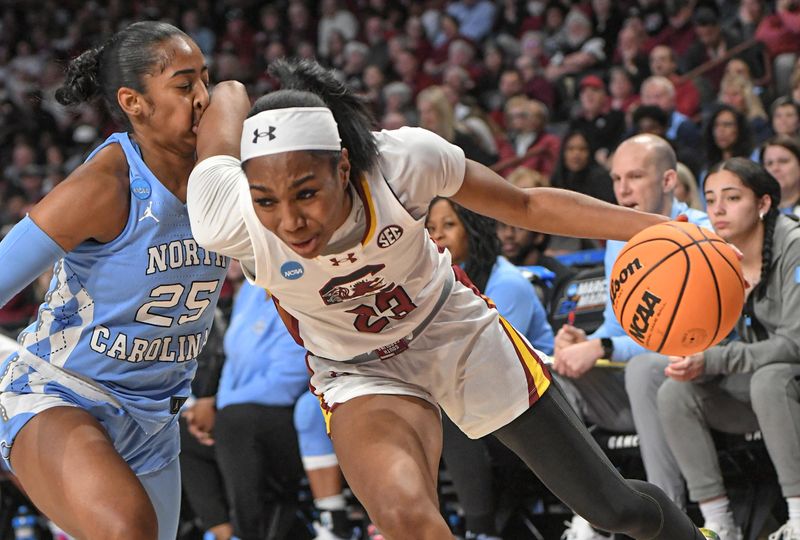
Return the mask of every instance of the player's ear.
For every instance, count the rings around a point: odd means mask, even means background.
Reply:
[[[117,92],[117,99],[120,107],[125,114],[129,117],[138,117],[143,111],[143,97],[139,92],[127,87],[120,87]]]
[[[343,183],[345,187],[349,181],[350,175],[351,165],[349,161],[349,154],[347,148],[342,148],[341,152],[341,156],[337,167],[337,171],[340,179]]]

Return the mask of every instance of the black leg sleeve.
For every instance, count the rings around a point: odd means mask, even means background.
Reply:
[[[687,516],[679,510],[659,488],[645,482],[625,480],[613,466],[569,405],[558,384],[554,381],[549,390],[531,408],[509,424],[494,433],[500,441],[516,453],[553,493],[572,509],[599,529],[610,532],[626,534],[638,540],[702,540],[703,536]]]
[[[483,440],[475,440],[468,438],[443,412],[442,416],[443,428],[443,447],[442,456],[464,514],[467,530],[476,534],[483,533],[490,536],[496,535],[495,524],[495,514],[491,459],[486,444]]]

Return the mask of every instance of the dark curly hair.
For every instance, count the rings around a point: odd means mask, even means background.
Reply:
[[[464,264],[464,270],[477,288],[483,292],[489,279],[493,267],[501,251],[500,243],[495,230],[496,224],[495,220],[473,212],[450,200],[442,197],[436,197],[430,202],[429,209],[439,200],[443,200],[450,204],[467,232],[468,250],[467,258]]]

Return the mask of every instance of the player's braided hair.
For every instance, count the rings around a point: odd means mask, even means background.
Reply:
[[[468,255],[464,265],[464,270],[472,282],[480,291],[484,291],[493,267],[500,252],[500,244],[495,231],[496,224],[495,220],[473,212],[448,199],[444,199],[451,205],[467,232],[468,250]],[[437,197],[431,202],[431,206],[443,198]]]
[[[766,284],[771,264],[774,232],[777,220],[781,213],[779,209],[781,194],[780,184],[764,167],[745,158],[739,157],[733,157],[718,164],[709,171],[709,175],[722,170],[729,171],[737,176],[747,188],[753,191],[758,200],[766,194],[770,197],[770,209],[763,215],[764,233],[762,248],[762,261],[760,281],[755,290],[758,298],[762,298],[766,291]]]
[[[357,181],[362,174],[372,169],[376,164],[378,155],[377,144],[371,132],[375,123],[369,108],[341,82],[335,76],[333,72],[324,68],[315,61],[303,59],[299,60],[278,59],[270,65],[269,72],[281,82],[282,88],[258,99],[251,110],[248,116],[252,116],[266,110],[294,107],[316,107],[323,106],[330,109],[338,126],[343,148],[347,148],[351,167],[350,180]],[[336,153],[334,164],[339,159]]]
[[[110,113],[121,124],[129,126],[128,119],[120,107],[117,98],[117,92],[122,86],[145,93],[144,75],[165,69],[170,59],[164,51],[159,51],[156,45],[176,35],[184,36],[188,40],[192,41],[184,32],[172,25],[156,21],[141,21],[130,25],[115,34],[102,45],[87,50],[71,61],[68,66],[64,82],[55,94],[57,101],[63,105],[73,105],[102,97]]]

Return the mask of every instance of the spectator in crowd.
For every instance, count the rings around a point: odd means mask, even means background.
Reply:
[[[664,45],[657,45],[651,51],[649,57],[649,64],[651,75],[668,78],[673,85],[675,96],[675,104],[674,109],[692,120],[700,111],[700,94],[692,79],[681,77],[678,73],[677,59],[673,50]]]
[[[773,131],[777,135],[786,135],[796,137],[800,134],[800,105],[791,100],[789,96],[781,96],[774,101],[770,108],[771,123]]]
[[[553,187],[557,187],[586,194],[601,200],[609,202],[615,202],[611,179],[607,170],[597,163],[593,155],[588,135],[580,130],[573,130],[566,134],[562,143],[559,162],[551,180]]]
[[[548,111],[543,103],[520,96],[510,98],[505,107],[506,125],[509,135],[507,139],[503,138],[499,145],[499,162],[495,168],[502,175],[507,175],[520,165],[539,172],[547,177],[551,176],[555,169],[558,160],[560,148],[560,141],[558,137],[545,131],[548,118]]]
[[[577,76],[593,68],[601,66],[607,59],[605,52],[605,44],[602,38],[593,35],[593,31],[589,17],[577,8],[572,8],[564,21],[564,29],[563,40],[559,45],[557,52],[552,56],[545,72],[545,76],[552,82],[557,81],[566,75],[572,75]]]
[[[422,91],[417,98],[417,107],[421,127],[429,130],[462,149],[469,158],[488,165],[496,161],[496,156],[490,155],[482,149],[475,136],[462,125],[455,121],[453,107],[442,88],[438,86],[431,86]]]
[[[320,5],[320,16],[317,25],[317,50],[320,56],[325,57],[331,57],[331,52],[329,49],[330,40],[333,33],[338,33],[342,40],[345,42],[352,40],[357,36],[359,28],[358,20],[352,12],[344,8],[339,0],[321,0]]]
[[[653,49],[660,46],[665,47],[678,56],[684,56],[692,44],[697,39],[692,22],[692,14],[696,4],[691,0],[668,0],[665,4],[665,13],[667,17],[667,23],[658,34],[647,40],[644,46],[644,50],[652,54]],[[656,73],[651,70],[653,75],[667,75]]]
[[[625,115],[620,111],[611,109],[608,95],[605,84],[601,78],[595,75],[587,75],[581,79],[579,86],[579,107],[575,116],[570,123],[570,130],[578,130],[583,132],[586,136],[595,159],[604,164],[608,154],[612,152],[623,138],[625,131]]]
[[[668,78],[661,76],[651,76],[642,83],[641,92],[641,105],[654,105],[662,109],[669,117],[669,123],[665,138],[669,140],[681,143],[693,148],[700,148],[702,144],[701,134],[697,127],[691,119],[677,110],[676,93],[674,85]]]
[[[722,161],[734,157],[746,157],[750,155],[753,147],[749,124],[745,116],[729,105],[721,104],[714,109],[707,122],[704,132],[706,155],[706,162],[708,168]],[[702,174],[703,179],[706,174]]]
[[[776,94],[785,95],[789,89],[790,78],[798,57],[796,45],[800,39],[800,6],[796,0],[776,0],[774,13],[766,15],[760,22],[755,33],[755,38],[763,43],[773,64]]]
[[[410,115],[416,119],[416,113],[414,108],[413,93],[412,89],[405,82],[396,81],[383,86],[383,101],[384,111],[386,114],[396,112],[408,117]]]
[[[182,24],[182,29],[197,43],[199,48],[207,58],[211,58],[214,52],[217,38],[216,34],[201,21],[199,12],[194,9],[189,9],[183,13],[181,20]]]
[[[206,345],[198,358],[198,367],[192,383],[192,396],[185,404],[180,418],[181,446],[180,461],[182,492],[198,526],[204,531],[213,534],[214,540],[230,540],[233,535],[233,529],[225,482],[217,460],[213,438],[207,435],[212,426],[215,413],[215,397],[224,360],[223,339],[228,321],[218,308]],[[237,263],[233,263],[229,269],[229,276]]]
[[[494,24],[497,11],[495,3],[490,0],[457,0],[449,3],[447,7],[447,13],[459,21],[460,34],[476,43],[481,42],[484,38],[488,36]]]
[[[420,69],[419,61],[412,51],[406,49],[398,51],[393,61],[393,68],[400,81],[408,85],[415,99],[419,92],[433,84],[433,78]]]
[[[637,88],[643,79],[648,75],[647,57],[644,51],[643,44],[644,37],[634,24],[625,24],[622,29],[618,34],[613,59],[613,64],[623,66],[636,82]]]
[[[390,60],[388,44],[389,34],[387,30],[385,21],[378,14],[371,14],[364,20],[363,31],[363,37],[365,44],[369,47],[369,51],[367,55],[367,64],[376,66],[382,72],[386,71],[390,65]],[[420,45],[415,45],[411,43],[411,39],[409,36],[409,46],[415,50],[423,59],[430,52],[426,49],[423,55],[419,49]]]
[[[476,287],[492,300],[499,313],[524,334],[536,349],[552,354],[553,332],[547,320],[547,315],[533,287],[511,263],[500,255],[499,242],[494,233],[495,221],[471,212],[445,198],[437,198],[432,201],[426,219],[426,228],[439,247],[450,251],[453,264],[461,265]],[[483,440],[471,440],[443,413],[444,438],[442,456],[453,481],[459,501],[463,508],[468,538],[494,538],[497,534],[492,479],[492,467],[487,446]]]
[[[724,22],[725,27],[738,37],[739,41],[747,41],[754,38],[757,29],[766,14],[765,11],[766,7],[763,0],[742,0],[739,5],[734,17]]]
[[[554,87],[546,78],[542,73],[543,71],[535,59],[529,56],[523,54],[518,57],[513,65],[520,74],[522,78],[524,93],[529,97],[534,98],[551,108],[554,105],[556,100],[556,92]]]
[[[615,66],[609,69],[609,81],[610,109],[622,112],[625,116],[626,131],[630,131],[632,124],[632,114],[635,109],[640,103],[640,98],[637,92],[634,84],[634,80],[626,69],[620,66]]]
[[[679,162],[685,164],[695,175],[700,173],[703,169],[705,159],[702,150],[684,143],[679,137],[674,140],[666,139],[669,127],[669,116],[659,107],[655,105],[641,105],[633,112],[633,130],[634,134],[647,133],[652,134],[668,140],[676,154]]]
[[[641,423],[643,411],[655,411],[655,393],[647,394],[638,387],[639,371],[633,366],[647,351],[626,334],[614,314],[610,297],[605,304],[603,324],[589,337],[583,330],[568,324],[558,330],[555,342],[554,367],[572,404],[585,420],[609,430],[624,432],[638,430],[644,463],[650,481],[656,483],[674,500],[681,504],[684,490],[675,466],[671,467],[673,474],[658,475],[660,463],[670,463],[663,439],[656,422]],[[676,218],[684,213],[692,223],[709,227],[706,214],[677,201],[674,195],[677,184],[677,162],[674,152],[664,139],[651,135],[638,135],[623,142],[613,156],[611,170],[616,198],[619,205]],[[625,243],[610,240],[606,245],[604,264],[607,282],[612,282],[611,270]],[[628,363],[625,370],[615,370],[596,366],[599,359]],[[585,523],[576,516],[571,526],[576,530],[585,529]],[[645,368],[657,364],[641,360]],[[592,539],[600,536],[585,537]]]
[[[505,127],[504,109],[508,100],[515,96],[524,95],[524,85],[522,75],[515,69],[506,69],[501,73],[497,89],[498,93],[493,97],[491,105],[490,115],[495,122],[500,126]]]
[[[729,105],[744,116],[748,122],[754,145],[759,145],[771,135],[772,131],[766,113],[759,97],[755,94],[752,82],[746,78],[740,75],[729,74],[724,76],[720,84],[719,102]]]
[[[496,232],[499,240],[502,255],[516,266],[541,266],[554,273],[555,277],[549,287],[543,287],[540,295],[544,305],[549,307],[554,294],[561,289],[564,283],[573,277],[576,273],[575,269],[566,266],[557,259],[546,254],[551,239],[551,235],[535,232],[505,224],[498,221],[496,225]],[[519,167],[509,174],[506,178],[509,182],[518,187],[524,189],[535,187],[550,187],[549,179],[536,171],[523,167]]]
[[[718,235],[740,248],[743,254],[742,267],[747,287],[746,307],[737,327],[738,339],[687,357],[670,357],[665,373],[669,378],[660,385],[657,404],[667,441],[687,483],[690,498],[699,503],[706,527],[712,527],[724,540],[742,540],[742,532],[734,522],[710,429],[739,434],[760,429],[788,506],[789,520],[769,537],[775,540],[797,540],[800,535],[800,440],[796,435],[800,427],[797,380],[800,374],[800,320],[794,315],[800,307],[800,289],[797,285],[797,269],[800,265],[800,230],[796,221],[779,212],[781,187],[761,166],[744,158],[731,158],[713,167],[706,180],[705,195],[711,220]]]
[[[235,300],[230,323],[224,338],[225,360],[213,409],[206,412],[205,422],[189,417],[190,430],[202,443],[206,438],[214,440],[217,462],[225,484],[236,536],[245,540],[270,537],[278,539],[297,538],[300,525],[296,519],[298,505],[297,494],[303,472],[293,417],[294,403],[307,388],[308,378],[304,360],[305,351],[292,340],[269,296],[263,289],[245,282],[241,286]]]
[[[605,48],[604,50],[606,58],[611,58],[613,54],[614,44],[623,24],[623,17],[621,12],[619,6],[610,0],[592,0],[591,5],[591,11],[592,25],[594,34],[603,40]]]
[[[783,213],[790,214],[800,217],[800,142],[796,137],[784,135],[778,135],[767,140],[762,147],[760,152],[761,162],[766,169],[779,183],[781,190],[781,200],[779,208]]]
[[[719,13],[708,5],[702,5],[695,10],[693,18],[697,41],[692,44],[686,54],[686,69],[691,70],[711,61],[719,62],[706,71],[697,79],[700,91],[704,101],[708,101],[719,92],[719,84],[722,78],[724,70],[723,57],[734,47],[740,43],[739,39],[729,31],[723,29],[720,22]],[[760,51],[751,48],[741,52],[736,56],[745,60],[750,67],[755,79],[762,76],[764,69],[761,64]]]

